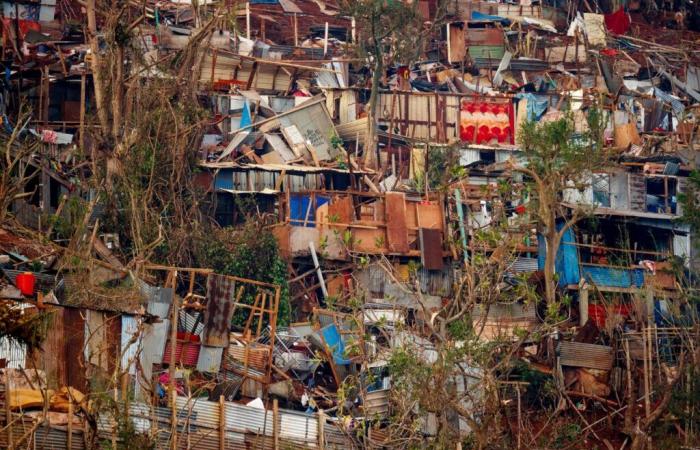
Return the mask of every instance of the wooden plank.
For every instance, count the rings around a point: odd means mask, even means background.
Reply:
[[[406,221],[406,209],[405,194],[401,192],[387,192],[385,199],[385,208],[387,231],[387,242],[389,251],[401,253],[409,251],[408,232]]]
[[[465,25],[462,21],[458,23],[452,23],[448,24],[449,33],[450,57],[450,62],[453,63],[463,61],[466,55]]]

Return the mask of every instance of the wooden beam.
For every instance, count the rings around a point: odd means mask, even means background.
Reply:
[[[250,90],[257,72],[258,63],[259,62],[255,61],[252,66],[250,75],[246,84],[246,90]]]

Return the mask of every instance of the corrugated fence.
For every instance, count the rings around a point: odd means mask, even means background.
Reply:
[[[178,397],[176,402],[177,432],[177,449],[227,450],[232,449],[325,449],[354,448],[351,444],[335,426],[325,420],[320,423],[318,414],[308,414],[296,411],[280,409],[275,413],[273,409],[265,409],[228,402],[219,403],[195,398]],[[10,430],[15,448],[56,449],[68,449],[68,426],[53,426],[43,425],[36,428],[31,417],[14,414],[14,420]],[[155,442],[157,449],[171,449],[171,419],[174,411],[168,407],[153,407],[143,403],[132,402],[128,406],[128,416],[136,433],[147,435]],[[98,432],[94,448],[111,448],[112,442],[118,442],[125,437],[119,433],[111,414],[103,414],[97,422]],[[71,450],[83,450],[91,447],[86,442],[82,427],[75,425],[72,431]],[[0,448],[8,448],[8,434],[5,426],[6,420],[2,420],[3,430],[0,434]],[[319,427],[322,423],[324,442],[319,446]],[[125,404],[120,402],[118,410],[125,411]]]

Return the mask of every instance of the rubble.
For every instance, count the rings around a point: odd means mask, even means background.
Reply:
[[[87,2],[3,4],[2,153],[0,251],[0,379],[5,417],[0,420],[0,447],[115,448],[132,438],[156,448],[410,448],[452,445],[492,448],[505,442],[518,448],[608,447],[663,448],[664,440],[651,430],[661,422],[687,448],[697,442],[696,390],[698,314],[696,302],[697,138],[700,95],[699,19],[692,2],[425,1],[389,3],[305,0],[258,0],[242,3],[167,1],[111,6]],[[561,421],[577,430],[573,438],[555,427]]]

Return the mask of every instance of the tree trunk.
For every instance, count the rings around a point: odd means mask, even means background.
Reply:
[[[105,81],[103,75],[99,53],[99,46],[97,34],[96,9],[96,0],[87,0],[86,7],[88,27],[88,37],[90,45],[91,55],[91,64],[93,79],[95,100],[98,117],[103,133],[110,133],[108,110],[105,97]]]
[[[377,168],[379,162],[376,157],[377,143],[377,118],[376,111],[377,107],[379,86],[383,70],[382,54],[378,48],[374,51],[374,68],[372,78],[371,91],[369,103],[369,107],[367,112],[368,120],[368,126],[367,133],[364,145],[364,163],[366,167]]]
[[[115,76],[112,85],[112,137],[116,142],[119,138],[120,131],[122,127],[122,107],[124,99],[124,94],[123,84],[124,78],[124,48],[118,45],[115,50],[116,61],[112,61],[115,66]]]
[[[546,249],[544,270],[545,286],[545,298],[548,305],[552,305],[556,300],[556,282],[555,278],[556,266],[556,262],[559,245],[557,237],[556,228],[552,227],[547,230],[545,235]]]

